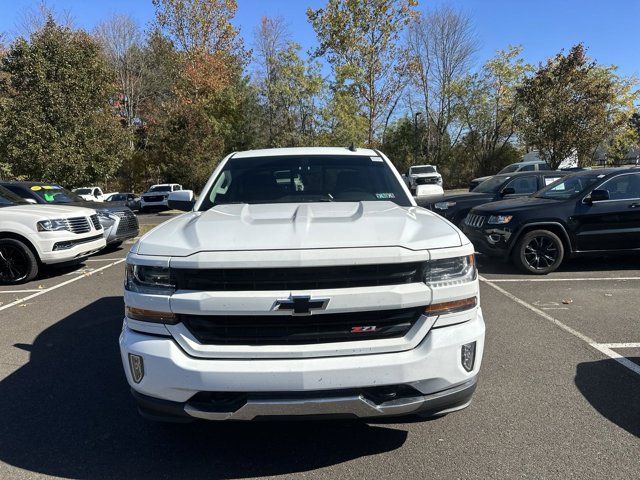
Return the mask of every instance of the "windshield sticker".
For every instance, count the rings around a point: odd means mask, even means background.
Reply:
[[[50,190],[54,188],[54,187],[47,185],[42,187],[44,188],[42,189],[49,190]]]
[[[50,203],[55,201],[55,195],[52,193],[48,192],[44,192],[44,200]]]
[[[393,193],[376,193],[376,198],[381,199],[391,199],[395,198],[395,194]]]
[[[380,157],[370,157],[371,161],[376,162],[381,162],[384,160]]]
[[[36,185],[37,186],[33,186],[32,185],[31,190],[36,191],[42,190],[41,189],[41,187]]]

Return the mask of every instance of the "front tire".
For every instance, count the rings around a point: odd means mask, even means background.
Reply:
[[[564,256],[564,246],[561,239],[553,232],[546,230],[535,230],[525,234],[518,242],[513,253],[513,260],[516,265],[525,272],[540,275],[544,275],[553,272],[559,267],[563,260]]]
[[[0,284],[11,285],[27,282],[34,279],[38,273],[38,262],[34,254],[29,247],[22,242],[18,240],[10,238],[0,239]]]

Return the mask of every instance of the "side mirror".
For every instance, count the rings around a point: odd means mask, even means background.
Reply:
[[[168,199],[168,208],[183,211],[191,211],[195,204],[195,199],[194,194],[192,190],[178,190],[180,191],[170,192]]]
[[[507,187],[503,189],[502,189],[500,193],[502,197],[503,196],[514,194],[516,193],[515,189],[512,187]]]
[[[591,192],[591,194],[586,197],[585,198],[585,202],[589,204],[596,202],[608,200],[610,199],[609,192],[605,190],[596,189]]]

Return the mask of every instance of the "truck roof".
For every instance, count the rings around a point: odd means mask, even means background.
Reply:
[[[293,147],[289,148],[284,148],[262,149],[252,150],[237,152],[232,155],[232,159],[253,158],[258,157],[281,156],[327,155],[356,156],[379,156],[379,153],[372,149],[359,148],[352,150],[346,147]]]

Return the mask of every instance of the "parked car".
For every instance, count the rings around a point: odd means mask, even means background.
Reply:
[[[141,197],[133,193],[127,192],[116,192],[110,194],[106,196],[105,202],[115,205],[126,206],[133,211],[139,211],[141,207]]]
[[[437,172],[437,167],[432,165],[416,165],[409,168],[406,178],[409,182],[410,188],[413,194],[418,197],[443,193],[443,182],[441,174]]]
[[[72,191],[87,201],[100,202],[104,202],[105,196],[102,191],[100,187],[93,186],[91,187],[81,187],[73,189]]]
[[[141,201],[140,210],[143,212],[150,209],[164,209],[168,208],[168,197],[171,192],[182,190],[182,186],[178,184],[159,184],[155,185],[152,185],[147,192],[143,193],[141,197]]]
[[[0,284],[15,284],[30,281],[37,276],[41,264],[61,264],[79,261],[103,248],[105,244],[102,228],[95,211],[87,208],[75,208],[50,205],[32,205],[10,191],[0,186]]]
[[[415,199],[419,205],[434,211],[445,217],[460,228],[462,228],[464,220],[471,209],[480,205],[505,199],[528,196],[561,178],[568,173],[555,171],[535,171],[533,172],[519,172],[511,174],[503,174],[497,175],[482,183],[471,192],[446,194],[439,197],[431,197],[424,199]]]
[[[475,387],[483,350],[485,329],[480,304],[473,246],[458,229],[434,213],[418,207],[390,161],[375,149],[294,148],[237,152],[221,161],[195,204],[191,190],[171,192],[168,206],[190,211],[149,231],[133,248],[127,258],[125,289],[126,315],[120,341],[122,364],[142,415],[158,420],[249,420],[267,417],[375,417],[412,414],[430,415],[447,413],[467,407]],[[288,172],[290,182],[282,182],[283,171]]]
[[[526,161],[513,163],[505,167],[497,173],[497,175],[510,173],[523,172],[529,172],[543,170],[552,170],[545,161],[539,160],[535,160],[533,161]],[[493,177],[491,176],[485,176],[473,179],[470,183],[469,187],[469,191],[474,191],[475,188],[483,182]]]
[[[138,220],[133,212],[125,206],[113,205],[104,203],[98,204],[85,200],[78,195],[65,189],[58,185],[38,182],[3,181],[0,185],[6,188],[30,203],[41,204],[63,205],[67,207],[79,207],[95,209],[104,231],[104,235],[108,245],[116,247],[128,239],[136,237],[139,232]]]
[[[465,221],[464,230],[479,251],[488,255],[511,261],[526,272],[536,274],[547,274],[557,269],[567,256],[594,253],[600,255],[604,253],[640,250],[640,168],[619,168],[617,169],[587,170],[571,174],[544,188],[530,197],[493,202],[472,209]]]

